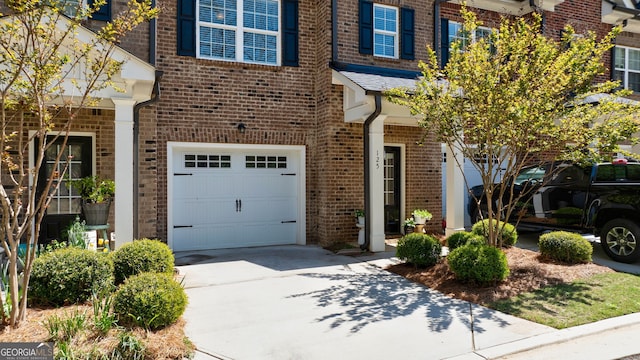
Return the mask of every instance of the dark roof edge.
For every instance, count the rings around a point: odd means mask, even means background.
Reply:
[[[386,68],[367,65],[363,65],[346,63],[337,61],[330,61],[329,66],[333,69],[339,71],[347,71],[366,74],[383,76],[388,77],[402,78],[409,79],[417,79],[422,75],[421,72],[415,71],[396,69]]]
[[[640,9],[635,8],[637,9],[628,8],[625,6],[620,6],[620,4],[615,1],[611,0],[603,0],[606,2],[612,5],[613,5],[613,9],[618,11],[635,15],[639,15],[640,13]]]

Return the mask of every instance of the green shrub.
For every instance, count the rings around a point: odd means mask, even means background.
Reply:
[[[478,244],[486,244],[486,240],[481,236],[470,232],[460,231],[462,232],[457,232],[449,236],[446,240],[449,251],[451,251],[459,247],[469,243]]]
[[[509,247],[515,245],[518,235],[514,226],[508,223],[507,223],[493,219],[493,225],[494,223],[493,229],[499,231],[497,239],[498,243],[497,244],[503,247]],[[478,222],[472,226],[472,233],[483,236],[484,238],[488,240],[489,234],[489,220],[485,219]]]
[[[493,246],[468,244],[457,248],[448,254],[447,258],[449,266],[454,273],[457,279],[464,281],[473,281],[480,284],[485,284],[505,280],[509,274],[509,269],[506,256],[502,250]]]
[[[141,239],[126,244],[116,251],[112,253],[114,265],[114,272],[116,285],[121,283],[130,276],[146,272],[173,274],[174,266],[174,258],[172,253],[167,245],[157,240]]]
[[[34,261],[30,279],[30,299],[35,303],[54,305],[63,305],[69,303],[80,303],[90,299],[93,293],[102,294],[112,290],[114,281],[113,276],[113,264],[107,255],[89,250],[71,247],[54,250],[39,257]]]
[[[539,241],[539,247],[541,255],[545,257],[568,263],[587,263],[592,261],[592,257],[593,249],[591,244],[579,234],[563,231],[554,231],[540,236]]]
[[[439,258],[440,258],[442,246],[436,238],[430,235],[417,233],[412,233],[405,236],[398,241],[396,256],[401,259],[417,266],[423,266],[423,267],[435,265]]]
[[[118,318],[118,324],[125,326],[139,326],[148,329],[157,329],[174,323],[184,312],[187,304],[187,297],[183,287],[170,276],[166,274],[148,272],[129,277],[117,290],[113,300],[113,310]]]

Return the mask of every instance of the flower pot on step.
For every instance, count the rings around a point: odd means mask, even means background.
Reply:
[[[109,212],[110,206],[111,201],[107,201],[100,203],[93,203],[83,202],[82,208],[86,223],[86,225],[104,225],[108,223]]]

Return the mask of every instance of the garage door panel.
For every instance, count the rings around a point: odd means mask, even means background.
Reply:
[[[235,235],[234,226],[228,225],[203,224],[191,227],[174,229],[174,235],[176,238],[174,245],[174,251],[198,250],[218,248],[229,248],[236,247],[238,237]]]
[[[295,220],[297,216],[297,208],[290,205],[297,200],[293,197],[289,197],[287,198],[255,198],[243,201],[242,206],[242,217],[248,221],[257,221],[254,219],[260,219],[259,221],[273,222],[274,221],[286,221]],[[270,209],[265,212],[264,209]]]
[[[235,205],[233,199],[220,199],[213,201],[205,201],[205,199],[192,199],[187,201],[183,201],[179,204],[183,210],[174,213],[174,224],[181,225],[217,224],[231,222],[238,216],[235,212]]]
[[[296,224],[292,223],[287,223],[283,224],[279,223],[272,223],[270,224],[249,224],[243,228],[238,234],[239,238],[237,244],[247,244],[245,246],[267,246],[272,245],[295,244],[295,241],[290,239],[295,239],[296,228]],[[243,245],[238,245],[238,247],[242,247]]]
[[[265,174],[256,173],[250,174],[244,179],[244,186],[246,186],[245,196],[263,196],[265,193],[273,196],[286,196],[291,194],[291,188],[297,186],[297,177],[295,176],[276,174]]]

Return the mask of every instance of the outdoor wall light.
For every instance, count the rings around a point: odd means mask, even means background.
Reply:
[[[237,126],[237,128],[240,134],[241,133],[245,133],[246,129],[246,125],[243,123],[239,123]]]

